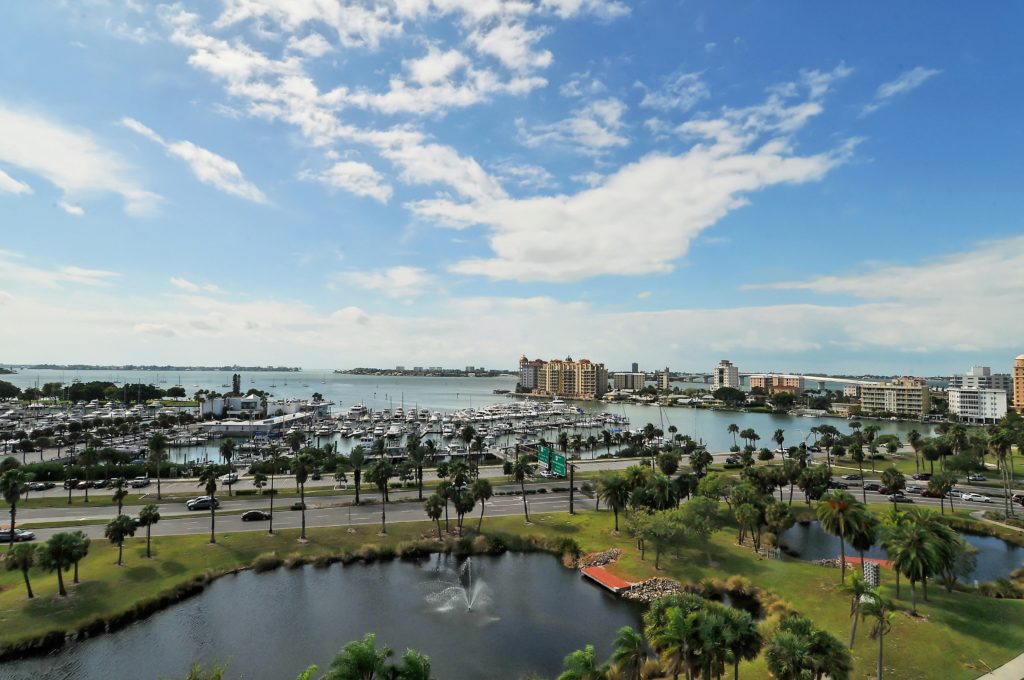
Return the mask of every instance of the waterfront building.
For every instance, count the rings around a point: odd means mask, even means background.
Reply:
[[[1024,353],[1015,358],[1013,373],[1013,399],[1014,407],[1019,413],[1024,414]]]
[[[713,372],[712,381],[712,392],[723,387],[730,387],[736,389],[742,389],[738,368],[728,360],[722,359],[716,366]]]
[[[666,391],[670,389],[670,372],[668,367],[666,366],[663,371],[658,372],[657,379],[658,388],[661,390],[666,390]]]
[[[949,388],[948,393],[948,409],[951,414],[955,415],[963,422],[978,424],[986,424],[995,423],[1007,414],[1007,396],[1005,390],[973,387],[962,388]]]
[[[921,417],[928,414],[930,407],[929,387],[922,381],[910,378],[906,378],[890,383],[881,383],[861,386],[861,404],[862,412],[867,413],[886,412],[898,415]]]
[[[1013,380],[1011,374],[1005,373],[992,373],[989,366],[972,366],[969,372],[951,376],[949,387],[954,388],[997,389],[1002,390],[1012,397],[1013,391]]]
[[[615,390],[620,391],[631,391],[635,392],[643,389],[646,383],[645,378],[645,374],[640,372],[620,372],[613,374],[613,385]]]
[[[529,391],[537,389],[539,382],[539,373],[544,364],[543,360],[529,360],[524,354],[519,361],[519,384],[522,389]]]
[[[608,389],[608,374],[604,364],[592,362],[588,359],[574,361],[570,356],[563,360],[557,359],[546,361],[537,360],[536,387],[532,388],[532,393],[544,396],[554,396],[578,399],[599,399]],[[522,381],[523,359],[528,364],[532,363],[524,357],[520,361]]]
[[[849,384],[843,386],[843,397],[851,399],[859,399],[860,395],[860,386],[856,384]]]
[[[801,394],[804,389],[804,380],[803,376],[795,375],[773,374],[756,374],[749,377],[749,383],[751,390],[759,388],[767,394],[775,394],[781,392],[787,392],[797,395]]]

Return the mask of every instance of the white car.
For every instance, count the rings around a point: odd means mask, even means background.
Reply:
[[[221,484],[231,485],[235,483],[240,479],[237,473],[228,473],[220,478]]]
[[[987,481],[987,477],[985,475],[976,473],[972,473],[967,476],[968,481],[976,482],[983,481]]]
[[[967,501],[971,501],[983,503],[990,503],[992,502],[990,497],[981,494],[975,493],[966,493],[962,495],[962,500]]]

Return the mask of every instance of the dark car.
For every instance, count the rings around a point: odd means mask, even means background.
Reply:
[[[841,478],[845,480],[862,480],[862,475],[855,473],[850,474],[844,474]]]
[[[927,498],[941,498],[944,496],[937,492],[927,489],[923,489],[919,492],[919,496]]]
[[[843,482],[837,481],[830,481],[827,488],[836,489],[849,489],[849,485]]]
[[[187,509],[191,511],[200,510],[210,510],[211,497],[207,496],[203,496],[187,501],[186,504]],[[213,499],[213,505],[215,509],[220,507],[220,501],[217,499]]]
[[[86,480],[82,480],[76,484],[75,488],[79,490],[83,490],[91,488],[94,486],[93,482]]]
[[[33,532],[15,528],[13,542],[30,541],[35,539],[35,535]],[[0,531],[0,543],[8,543],[12,541],[10,529],[4,529]]]
[[[922,481],[926,481],[930,480],[932,475],[930,473],[920,472],[915,474],[911,477],[915,480]]]
[[[45,482],[41,482],[46,490],[55,488],[56,484],[54,482],[48,481],[43,481]]]
[[[314,471],[311,476],[311,480],[316,481],[318,481],[322,479],[322,474],[318,471]]]
[[[864,490],[869,491],[880,491],[881,488],[880,484],[873,482],[868,482],[863,485]]]
[[[79,481],[77,478],[72,478],[64,480],[63,487],[66,490],[74,488],[77,488]]]
[[[109,481],[105,479],[95,481],[92,488],[100,489],[104,489],[109,485]]]
[[[265,521],[270,519],[271,515],[267,512],[259,510],[251,510],[241,514],[241,521]]]

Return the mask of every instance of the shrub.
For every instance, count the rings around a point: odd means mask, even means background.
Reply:
[[[252,564],[253,572],[260,573],[270,571],[278,568],[283,564],[283,560],[274,552],[262,554],[255,558]]]

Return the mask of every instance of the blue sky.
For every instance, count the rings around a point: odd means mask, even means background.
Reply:
[[[126,0],[13,4],[0,26],[0,315],[19,331],[0,340],[0,360],[10,362],[283,363],[320,367],[405,364],[510,366],[518,356],[588,356],[618,369],[629,363],[707,371],[722,356],[752,369],[947,374],[980,362],[1005,371],[1024,343],[1024,233],[1020,226],[1022,48],[1011,32],[1022,15],[1016,4],[917,3],[814,7],[772,2],[628,2],[616,0],[242,0],[165,4]]]

